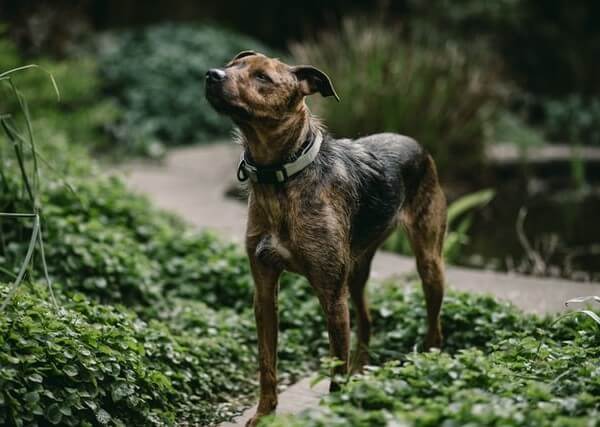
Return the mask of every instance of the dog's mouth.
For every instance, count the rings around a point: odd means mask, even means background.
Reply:
[[[205,95],[211,106],[219,113],[228,116],[234,120],[246,121],[252,118],[252,114],[243,106],[238,104],[233,100],[229,99],[222,86],[222,85],[207,84],[205,90]]]

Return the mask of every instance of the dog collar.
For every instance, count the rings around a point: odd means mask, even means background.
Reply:
[[[313,162],[319,152],[323,138],[321,132],[317,132],[314,138],[303,145],[299,151],[293,156],[294,160],[276,167],[260,167],[253,164],[247,159],[245,151],[241,156],[237,171],[237,179],[242,182],[249,179],[253,182],[270,184],[287,182],[291,178],[303,170]]]

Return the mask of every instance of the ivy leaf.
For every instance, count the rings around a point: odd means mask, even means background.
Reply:
[[[36,373],[32,374],[27,378],[31,381],[35,383],[41,383],[43,382],[43,378],[40,374]]]
[[[110,414],[105,410],[101,408],[96,414],[96,418],[100,424],[105,425],[106,425],[110,422],[112,418]]]
[[[113,401],[116,402],[132,394],[133,394],[133,388],[127,384],[125,383],[119,383],[112,387],[112,389],[111,396]]]
[[[71,365],[68,365],[63,368],[63,372],[70,377],[76,377],[79,371],[75,366]]]
[[[54,403],[47,407],[47,408],[45,412],[46,419],[51,423],[56,425],[60,423],[62,419],[62,413],[61,413],[59,405],[55,403]]]
[[[27,393],[23,396],[25,401],[30,404],[33,404],[39,401],[40,397],[38,392],[37,391],[34,391]]]

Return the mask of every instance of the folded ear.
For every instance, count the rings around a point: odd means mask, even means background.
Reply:
[[[325,97],[334,96],[339,103],[340,99],[336,92],[330,79],[324,72],[312,66],[306,66],[302,65],[298,66],[292,67],[292,71],[300,83],[301,90],[304,95],[309,95],[318,92]]]
[[[258,55],[258,53],[252,50],[245,50],[240,52],[230,61],[234,61],[241,58],[249,56]]]

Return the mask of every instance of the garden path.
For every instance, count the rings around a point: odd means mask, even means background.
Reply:
[[[145,194],[162,208],[176,212],[196,227],[211,229],[238,242],[242,241],[245,225],[246,208],[244,204],[233,199],[224,197],[224,192],[234,184],[233,179],[239,157],[240,147],[231,143],[177,149],[170,152],[164,163],[156,164],[138,162],[127,165],[123,170],[126,180],[133,189]],[[447,267],[447,280],[450,287],[460,290],[490,294],[512,302],[523,310],[540,314],[564,310],[564,301],[574,297],[588,295],[600,295],[600,283],[581,283],[558,279],[539,278],[454,267]],[[327,382],[323,381],[314,388],[309,388],[310,379],[305,379],[287,389],[280,397],[279,413],[294,413],[316,405],[327,389]],[[411,258],[380,252],[375,259],[372,270],[372,277],[380,279],[396,275],[403,275],[414,271],[414,262]],[[227,423],[222,426],[243,425],[243,421],[251,414],[252,408],[234,423]]]

